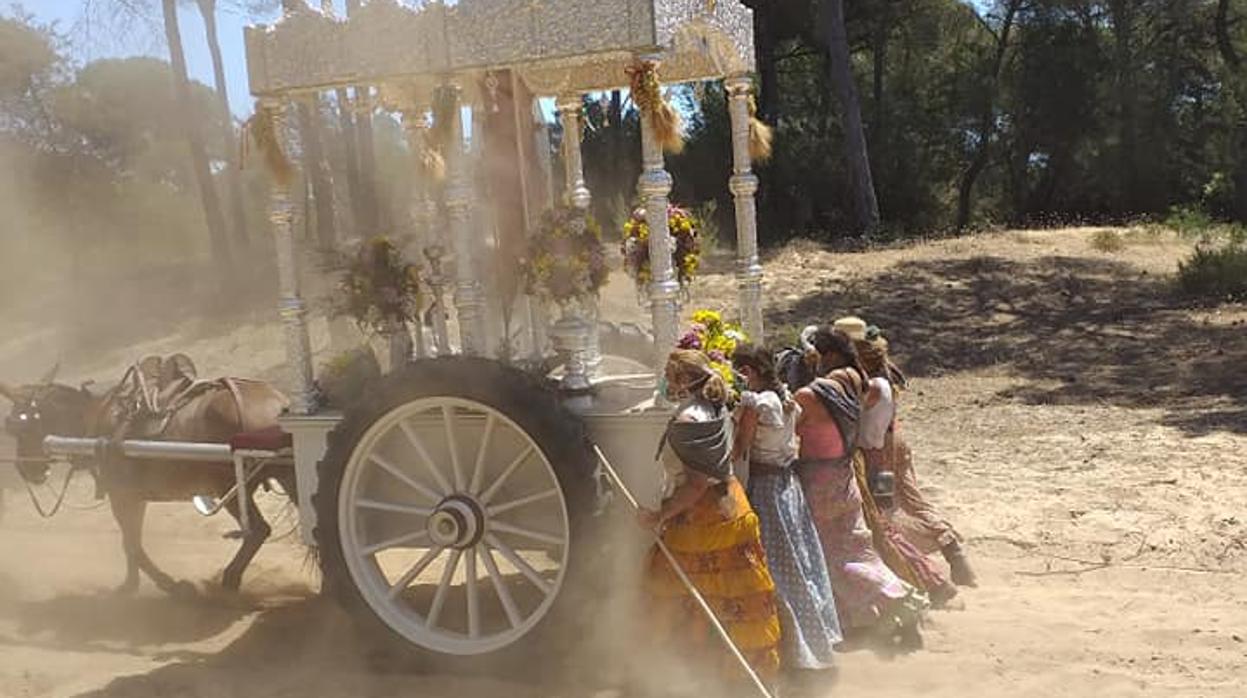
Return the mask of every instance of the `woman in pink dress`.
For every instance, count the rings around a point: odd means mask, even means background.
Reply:
[[[875,631],[882,637],[908,645],[921,644],[918,626],[923,600],[916,590],[897,576],[876,552],[863,512],[863,501],[855,473],[853,459],[863,457],[855,447],[862,404],[866,399],[867,376],[861,368],[852,340],[845,334],[828,326],[818,329],[812,340],[819,359],[818,379],[797,392],[796,399],[803,409],[796,428],[801,439],[798,472],[823,549],[842,625],[849,632]]]

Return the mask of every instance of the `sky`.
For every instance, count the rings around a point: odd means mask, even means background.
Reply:
[[[21,3],[22,8],[42,22],[56,21],[61,32],[69,35],[75,59],[85,62],[94,59],[134,55],[149,55],[168,60],[160,19],[158,0],[150,2],[156,13],[150,26],[140,25],[132,38],[116,41],[90,35],[81,22],[84,0],[26,0]],[[218,13],[218,31],[226,73],[231,109],[241,119],[252,112],[253,100],[248,89],[243,40],[243,27],[249,24],[274,18],[243,17],[243,12],[222,1]],[[212,65],[201,18],[193,2],[179,2],[180,27],[191,79],[213,86]],[[106,3],[114,0],[93,0],[97,3]],[[7,3],[2,6],[7,14]]]
[[[137,26],[134,36],[119,40],[111,39],[102,32],[89,33],[83,19],[82,7],[90,1],[97,4],[114,2],[116,0],[26,0],[19,3],[24,11],[34,15],[41,23],[56,22],[61,33],[69,35],[74,57],[82,62],[103,58],[137,55],[148,55],[167,60],[168,56],[161,21],[159,0],[148,0],[154,11],[151,24]],[[218,32],[226,74],[231,109],[238,119],[245,119],[253,110],[254,100],[249,91],[246,68],[243,28],[250,24],[271,22],[277,19],[277,11],[271,16],[249,16],[236,6],[250,3],[218,0]],[[213,86],[213,71],[202,20],[192,0],[179,0],[179,21],[190,77],[209,86]],[[541,105],[547,119],[552,119],[553,100],[542,100]],[[334,0],[338,15],[345,13],[345,0]],[[470,133],[470,114],[465,114],[464,128]],[[8,6],[0,0],[0,14],[7,14]]]

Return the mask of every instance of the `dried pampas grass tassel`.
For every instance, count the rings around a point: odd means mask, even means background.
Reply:
[[[422,176],[434,182],[443,182],[446,175],[446,166],[445,159],[438,147],[432,125],[419,128],[418,136],[414,144],[418,151],[417,156]]]
[[[433,181],[438,182],[444,181],[446,174],[446,169],[444,157],[434,149],[425,147],[421,155],[421,163],[424,175]]]
[[[749,149],[751,158],[754,162],[763,163],[770,159],[773,153],[773,130],[770,126],[757,117],[757,106],[755,100],[751,95],[748,102],[749,112]]]
[[[681,123],[678,113],[663,99],[655,61],[638,61],[627,69],[633,98],[643,116],[650,120],[657,141],[666,152],[677,153],[683,151],[684,141],[681,132]]]
[[[253,144],[260,152],[267,168],[276,183],[282,186],[287,186],[294,180],[294,167],[282,148],[278,132],[278,109],[257,102],[253,116],[244,124],[242,161],[245,165],[249,145]]]

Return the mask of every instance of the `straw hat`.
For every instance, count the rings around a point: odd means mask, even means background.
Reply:
[[[844,333],[851,339],[855,341],[865,341],[867,325],[863,319],[855,316],[847,316],[836,320],[833,324],[833,328]]]

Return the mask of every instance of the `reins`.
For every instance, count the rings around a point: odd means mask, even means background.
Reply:
[[[83,466],[71,464],[65,475],[62,486],[54,504],[50,510],[45,510],[39,501],[34,489],[29,481],[23,479],[26,490],[35,509],[42,518],[48,519],[56,515],[63,506],[71,480],[75,473],[86,468]],[[47,462],[52,459],[27,459],[31,460],[40,460]]]

